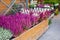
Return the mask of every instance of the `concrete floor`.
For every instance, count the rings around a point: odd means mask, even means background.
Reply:
[[[52,20],[52,23],[49,27],[49,28],[46,33],[42,35],[43,36],[38,39],[41,40],[60,40],[60,15],[55,16]]]

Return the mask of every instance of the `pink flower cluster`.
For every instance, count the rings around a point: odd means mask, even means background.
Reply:
[[[39,19],[41,22],[43,19],[47,18],[52,14],[48,11],[40,13],[42,12],[35,12],[34,10],[34,12],[31,10],[28,10],[26,13],[22,11],[17,13],[13,15],[7,15],[9,16],[3,15],[5,16],[0,16],[0,26],[11,31],[12,31],[13,35],[19,35],[21,32],[22,34],[25,29],[29,29],[33,26],[39,23]],[[27,12],[29,11],[29,13]],[[41,18],[42,20],[40,20]]]

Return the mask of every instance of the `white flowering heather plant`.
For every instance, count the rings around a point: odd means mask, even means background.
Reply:
[[[8,40],[12,37],[12,33],[8,30],[1,28],[0,29],[0,40]]]

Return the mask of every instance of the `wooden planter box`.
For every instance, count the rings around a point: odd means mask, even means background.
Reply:
[[[48,28],[48,20],[43,20],[43,21],[32,28],[28,30],[22,34],[12,40],[37,40]]]

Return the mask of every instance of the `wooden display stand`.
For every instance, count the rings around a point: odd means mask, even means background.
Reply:
[[[14,40],[37,40],[48,28],[48,20],[43,20],[43,21],[30,29],[18,36],[19,37],[14,38]]]

